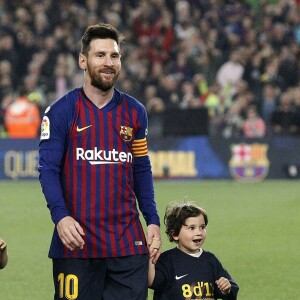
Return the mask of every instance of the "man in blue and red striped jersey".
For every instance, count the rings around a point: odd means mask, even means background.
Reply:
[[[87,28],[82,38],[82,45],[79,57],[79,66],[84,72],[84,87],[74,89],[46,109],[42,122],[39,165],[40,181],[55,227],[48,256],[53,260],[53,277],[55,288],[54,299],[98,300],[103,299],[141,300],[147,298],[148,258],[150,254],[155,264],[162,250],[151,246],[153,239],[161,241],[159,219],[154,198],[154,190],[151,167],[147,146],[147,131],[148,121],[145,107],[134,98],[117,90],[115,84],[121,70],[120,44],[123,38],[115,28],[108,24],[98,24]],[[142,227],[137,204],[147,224],[147,240]]]

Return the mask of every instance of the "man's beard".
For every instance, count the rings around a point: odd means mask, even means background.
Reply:
[[[91,78],[91,85],[101,90],[102,91],[107,91],[111,89],[114,85],[118,78],[119,74],[119,72],[114,73],[114,75],[112,79],[108,81],[107,80],[103,80],[101,79],[101,75],[97,73],[97,74],[94,72],[90,72],[90,70],[88,70],[90,74]]]

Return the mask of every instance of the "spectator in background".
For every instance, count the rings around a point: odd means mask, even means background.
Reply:
[[[217,116],[217,117],[224,116],[224,115],[229,107],[231,106],[231,102],[227,102],[226,96],[225,98],[223,91],[220,86],[216,81],[214,84],[210,85],[207,89],[207,90],[203,89],[200,98],[200,103],[205,107],[208,109],[208,113],[211,119],[212,119]]]
[[[161,98],[157,97],[153,97],[147,104],[146,106],[148,114],[159,113],[164,111],[165,110],[165,106],[163,100]]]
[[[183,91],[182,98],[182,99],[179,105],[180,108],[183,109],[199,108],[200,104],[199,98],[196,94],[196,89],[193,83],[193,81],[189,81],[187,80],[183,82],[182,81],[181,87],[182,93]]]
[[[286,24],[284,24],[281,20],[276,22],[276,18],[275,20],[274,18],[275,22],[273,22],[272,31],[270,37],[270,42],[272,46],[272,48],[276,51],[280,51],[281,48],[289,44],[290,38]],[[274,8],[279,10],[279,6],[278,6]],[[278,11],[278,14],[283,13]]]
[[[231,98],[233,102],[240,97],[246,97],[246,96],[249,92],[249,88],[248,83],[244,80],[241,79],[236,82],[236,86],[235,91]],[[230,97],[230,95],[227,96]]]
[[[296,54],[291,51],[290,47],[284,46],[281,49],[280,54],[280,58],[278,66],[278,75],[284,82],[284,87],[294,87],[299,81],[299,71],[298,73],[299,66],[297,62],[297,54],[299,54],[299,50]]]
[[[2,96],[0,100],[0,138],[6,138],[7,136],[7,132],[5,127],[4,120],[5,112],[8,106],[13,102],[14,98],[14,96],[12,92],[10,91],[6,91],[6,92],[2,94]]]
[[[261,78],[263,70],[263,60],[262,55],[258,52],[257,52],[246,62],[245,67],[245,69],[243,75],[243,79],[247,82],[250,87],[256,98],[259,98],[261,95],[262,85]]]
[[[150,138],[154,138],[161,137],[161,136],[163,132],[163,118],[161,113],[165,111],[165,105],[164,100],[157,96],[157,89],[155,85],[151,84],[150,84],[146,86],[145,91],[145,106],[148,114],[149,122],[149,130],[148,137]]]
[[[12,90],[13,90],[15,86],[16,78],[13,74],[13,72],[12,63],[9,61],[5,59],[4,60],[0,60],[0,94],[4,91],[9,89]]]
[[[5,34],[0,35],[0,61],[5,60],[9,61],[12,67],[13,71],[13,73],[17,73],[16,62],[18,62],[18,53],[15,46],[14,39],[12,35],[7,33],[3,33]]]
[[[249,138],[251,139],[256,138],[260,138],[264,137],[266,132],[266,128],[265,124],[263,120],[258,114],[257,109],[255,105],[252,105],[247,108],[246,117],[246,118],[243,123],[242,127],[242,131],[245,138]]]
[[[259,102],[260,109],[261,115],[266,124],[270,124],[271,118],[272,115],[277,106],[278,101],[277,96],[279,92],[278,88],[274,85],[271,83],[266,83],[268,84],[264,84],[262,91],[262,96],[260,101]]]
[[[3,97],[3,95],[14,90],[14,80],[13,76],[12,67],[11,63],[7,60],[3,60],[1,61],[0,62],[0,103],[1,101],[1,97]]]
[[[59,99],[61,97],[68,91],[71,86],[72,81],[71,80],[76,70],[76,62],[73,56],[69,54],[63,53],[59,53],[56,58],[56,63],[55,63],[53,83],[52,90],[56,91],[55,92],[55,99]]]
[[[192,70],[188,64],[187,65],[188,59],[188,57],[186,53],[181,52],[177,54],[175,59],[173,63],[170,64],[170,68],[167,71],[168,73],[173,75],[174,76],[181,82],[183,82],[187,80],[191,80],[192,78]]]
[[[280,61],[275,55],[271,57],[270,58],[265,67],[261,77],[261,80],[263,84],[270,83],[276,86],[280,89],[281,92],[284,92],[287,87],[284,79],[278,72],[278,68]]]
[[[244,70],[244,66],[241,63],[241,58],[239,50],[234,50],[230,55],[230,56],[229,60],[224,63],[218,70],[216,76],[217,82],[221,85],[223,89],[229,89],[231,94],[234,95],[236,91],[236,86],[237,84],[242,78]]]
[[[235,138],[239,138],[241,135],[241,130],[243,123],[242,110],[243,112],[243,106],[241,102],[237,101],[231,106],[224,118],[224,120],[223,124],[224,128],[222,132],[223,137],[226,138],[231,138],[231,137]]]
[[[40,124],[41,120],[39,110],[36,104],[30,102],[28,98],[27,91],[22,87],[19,92],[18,97],[10,104],[8,106],[5,112],[4,120],[6,129],[7,129],[8,137],[13,138],[37,138],[39,133]]]
[[[190,41],[196,33],[196,28],[193,23],[192,20],[191,7],[188,1],[182,0],[176,2],[175,7],[175,17],[176,15],[174,28],[175,30],[175,35],[179,40],[183,40]]]
[[[178,108],[180,103],[181,99],[180,89],[178,89],[179,82],[178,78],[172,75],[167,75],[169,76],[164,76],[160,77],[160,79],[158,87],[158,93],[165,103],[166,109],[171,109]]]
[[[295,108],[293,105],[292,100],[290,93],[286,92],[282,94],[281,94],[278,105],[272,114],[271,119],[271,125],[274,132],[274,133],[281,134],[292,134],[299,133],[299,128],[297,125],[297,116]]]
[[[145,104],[148,114],[159,113],[164,111],[165,109],[165,105],[163,101],[160,97],[157,96],[157,90],[156,86],[152,85],[148,85],[145,89]]]

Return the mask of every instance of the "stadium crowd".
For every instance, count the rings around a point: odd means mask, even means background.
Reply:
[[[211,134],[222,132],[224,137],[244,135],[250,137],[261,137],[271,133],[279,133],[300,134],[300,3],[296,0],[260,1],[209,0],[128,0],[124,1],[72,0],[20,0],[12,1],[0,0],[0,136],[6,136],[5,115],[9,107],[19,96],[19,91],[26,89],[28,101],[37,106],[41,115],[47,106],[71,89],[82,84],[82,74],[77,65],[80,38],[86,26],[100,22],[108,22],[117,27],[125,36],[125,44],[122,48],[122,60],[123,70],[117,87],[131,94],[144,103],[151,119],[151,115],[173,108],[185,109],[190,108],[206,107],[209,113]]]

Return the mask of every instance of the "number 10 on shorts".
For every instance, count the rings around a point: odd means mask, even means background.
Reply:
[[[60,273],[58,276],[59,288],[59,298],[73,299],[77,299],[78,295],[78,278],[76,275],[72,274],[65,275],[64,273]]]

